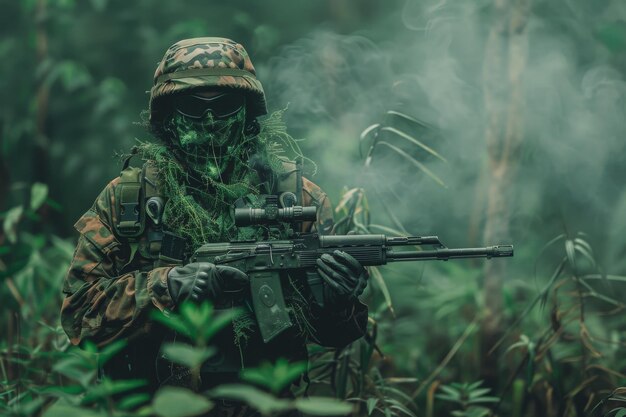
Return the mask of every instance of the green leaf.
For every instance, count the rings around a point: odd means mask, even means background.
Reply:
[[[373,266],[368,269],[373,279],[377,284],[382,293],[387,307],[394,317],[395,313],[393,306],[390,293],[383,277],[378,267]]]
[[[37,182],[32,185],[31,189],[30,210],[34,211],[38,210],[45,201],[47,197],[48,193],[48,185],[41,183]]]
[[[194,334],[193,329],[190,328],[184,320],[177,315],[174,314],[166,315],[159,310],[152,310],[151,316],[154,320],[161,323],[172,330],[176,331],[182,335],[194,339]]]
[[[366,402],[367,414],[368,416],[371,415],[379,401],[377,398],[371,397],[373,398],[368,398]]]
[[[102,417],[107,416],[105,412],[77,406],[69,404],[67,402],[60,400],[54,404],[43,413],[42,417]]]
[[[176,387],[165,387],[156,392],[152,405],[153,413],[161,417],[187,417],[196,416],[207,412],[213,408],[213,404],[210,400],[187,389]]]
[[[478,380],[480,381],[477,381],[468,385],[466,389],[466,390],[471,391],[481,386],[484,381],[482,380]],[[463,385],[465,385],[464,383]]]
[[[489,396],[484,396],[486,397],[481,397],[469,400],[468,403],[472,404],[485,403],[495,403],[500,401],[501,400],[497,397]]]
[[[576,258],[576,254],[575,247],[573,240],[569,239],[568,238],[565,242],[565,249],[568,261],[570,267],[574,273],[575,274],[577,274]]]
[[[213,313],[211,318],[206,325],[204,325],[199,329],[198,337],[204,344],[208,341],[221,330],[232,323],[234,319],[243,313],[243,310],[239,308],[232,308],[227,310],[220,310],[219,312]]]
[[[141,393],[139,394],[132,394],[125,397],[117,402],[117,407],[121,410],[127,410],[135,408],[141,405],[149,402],[151,398],[151,395],[146,393]]]
[[[60,361],[53,365],[52,370],[58,373],[78,382],[81,386],[86,387],[92,383],[96,376],[96,371],[95,367],[91,368],[84,358],[77,355],[72,355],[67,358]]]
[[[353,405],[349,403],[337,400],[333,398],[321,397],[311,397],[307,398],[299,398],[294,401],[295,408],[305,414],[321,416],[333,416],[350,414],[353,410]]]
[[[442,161],[447,163],[447,160],[433,149],[424,144],[424,143],[400,130],[392,127],[386,126],[381,129],[381,131],[388,131],[395,134],[399,137],[406,140],[422,149],[428,153]]]
[[[219,331],[231,323],[234,318],[241,314],[242,310],[235,308],[224,310],[214,311],[213,307],[209,302],[205,302],[199,305],[191,302],[185,302],[180,307],[180,314],[171,314],[167,315],[159,311],[153,311],[152,316],[155,320],[162,323],[171,329],[193,340],[198,344],[204,344],[214,336]]]
[[[117,380],[103,379],[100,383],[90,388],[83,399],[82,404],[89,404],[112,396],[117,394],[126,392],[145,386],[147,381],[143,380]]]
[[[99,358],[100,364],[104,364],[110,360],[114,356],[124,348],[128,343],[124,340],[119,340],[115,342],[108,345],[102,349],[99,353]]]
[[[491,412],[489,409],[482,407],[469,407],[466,413],[466,417],[485,417],[491,414]]]
[[[59,398],[72,399],[81,394],[85,391],[84,387],[79,385],[68,385],[66,386],[54,386],[44,387],[40,392],[45,395]]]
[[[250,368],[242,370],[241,375],[243,380],[268,388],[275,394],[280,392],[295,379],[300,377],[307,368],[307,364],[304,362],[289,363],[287,359],[279,358],[273,366],[269,361],[262,364],[256,368]]]
[[[168,343],[163,346],[162,351],[170,361],[192,368],[199,366],[216,352],[214,348],[194,347],[190,345],[181,343]]]
[[[23,206],[20,205],[12,208],[6,213],[3,224],[3,228],[4,232],[8,239],[10,243],[16,243],[17,239],[17,225],[23,213]]]
[[[615,415],[615,417],[625,417],[626,415],[626,408],[620,408]]]
[[[444,188],[448,188],[446,184],[436,175],[431,171],[423,164],[403,150],[385,141],[381,141],[377,144],[386,146],[390,148],[406,159],[411,162],[434,181]]]
[[[181,317],[195,330],[199,330],[208,325],[211,318],[212,318],[213,308],[207,301],[199,305],[191,302],[186,302],[181,305],[180,309]]]
[[[384,386],[380,386],[379,389],[390,397],[393,396],[400,399],[404,402],[408,404],[413,402],[412,398],[402,391],[394,387]]]
[[[480,389],[471,390],[473,391],[469,392],[469,399],[474,399],[482,396],[489,393],[492,390],[489,388],[478,388]]]
[[[291,403],[286,400],[280,399],[250,386],[233,384],[231,385],[222,385],[210,391],[210,395],[214,398],[222,398],[235,400],[244,402],[265,415],[288,410],[292,408]]]
[[[389,407],[390,409],[401,412],[409,417],[415,417],[415,413],[414,413],[401,403],[398,401],[394,399],[388,401]]]
[[[450,386],[443,385],[438,388],[442,391],[444,391],[444,393],[455,401],[457,401],[461,399],[461,394],[458,389],[454,388]]]

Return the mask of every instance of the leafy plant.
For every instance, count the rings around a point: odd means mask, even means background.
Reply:
[[[456,417],[483,417],[491,415],[491,410],[484,405],[497,403],[499,398],[488,395],[491,389],[482,387],[483,381],[478,381],[473,383],[452,383],[448,385],[440,385],[439,388],[442,393],[436,395],[436,398],[446,402],[451,403],[460,408],[451,412]]]
[[[165,357],[171,361],[189,367],[192,373],[192,382],[195,388],[199,387],[200,377],[200,370],[202,363],[215,354],[215,349],[207,346],[207,342],[220,330],[231,323],[237,316],[241,314],[241,310],[233,308],[217,313],[209,301],[205,301],[199,305],[191,302],[184,303],[179,307],[180,313],[176,314],[169,312],[153,311],[152,317],[166,326],[190,340],[191,344],[179,342],[164,344],[162,348]]]
[[[347,415],[353,410],[352,405],[332,398],[320,397],[316,397],[300,398],[293,400],[279,398],[250,386],[242,385],[222,385],[210,391],[210,396],[218,398],[225,398],[240,401],[259,411],[262,415],[267,416],[278,415],[291,410],[297,410],[309,415],[324,416],[334,416]]]
[[[279,358],[274,365],[267,362],[262,364],[257,368],[246,368],[241,371],[241,376],[244,381],[269,389],[274,394],[278,394],[296,379],[300,377],[307,368],[307,364],[304,362],[289,363],[286,359]]]

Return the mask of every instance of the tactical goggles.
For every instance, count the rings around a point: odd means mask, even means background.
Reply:
[[[174,99],[174,108],[180,114],[189,118],[199,120],[205,117],[207,113],[211,113],[215,119],[225,119],[239,112],[245,104],[245,98],[243,94],[226,92],[213,97],[205,97],[198,95],[185,94],[178,96]]]

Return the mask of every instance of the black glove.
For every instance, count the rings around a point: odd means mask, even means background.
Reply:
[[[367,270],[353,257],[344,251],[335,250],[332,255],[324,254],[317,260],[318,272],[326,284],[324,294],[325,298],[331,305],[343,302],[354,302],[361,295],[367,284],[368,275]]]
[[[249,287],[249,277],[243,272],[236,268],[204,262],[198,262],[172,268],[168,274],[167,280],[169,292],[172,299],[176,305],[188,300],[195,301],[209,300],[215,302],[225,293],[233,293],[242,292]]]

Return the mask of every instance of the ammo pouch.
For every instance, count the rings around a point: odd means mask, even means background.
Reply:
[[[118,221],[113,225],[117,236],[124,238],[135,238],[143,234],[145,227],[145,217],[144,213],[145,207],[145,200],[143,197],[142,176],[142,169],[134,167],[126,167],[120,174],[120,181],[115,193],[115,197],[117,201],[118,215],[117,217]]]
[[[141,168],[129,166],[130,157],[124,162],[124,167],[120,174],[120,180],[116,189],[115,197],[117,204],[116,208],[118,213],[117,220],[113,226],[118,237],[130,239],[131,246],[143,248],[142,256],[147,256],[155,261],[154,267],[177,265],[182,264],[184,258],[185,240],[181,237],[163,230],[161,219],[166,200],[159,192],[156,167],[147,161]],[[158,199],[157,209],[149,210],[152,199]],[[151,220],[146,220],[147,216]]]

